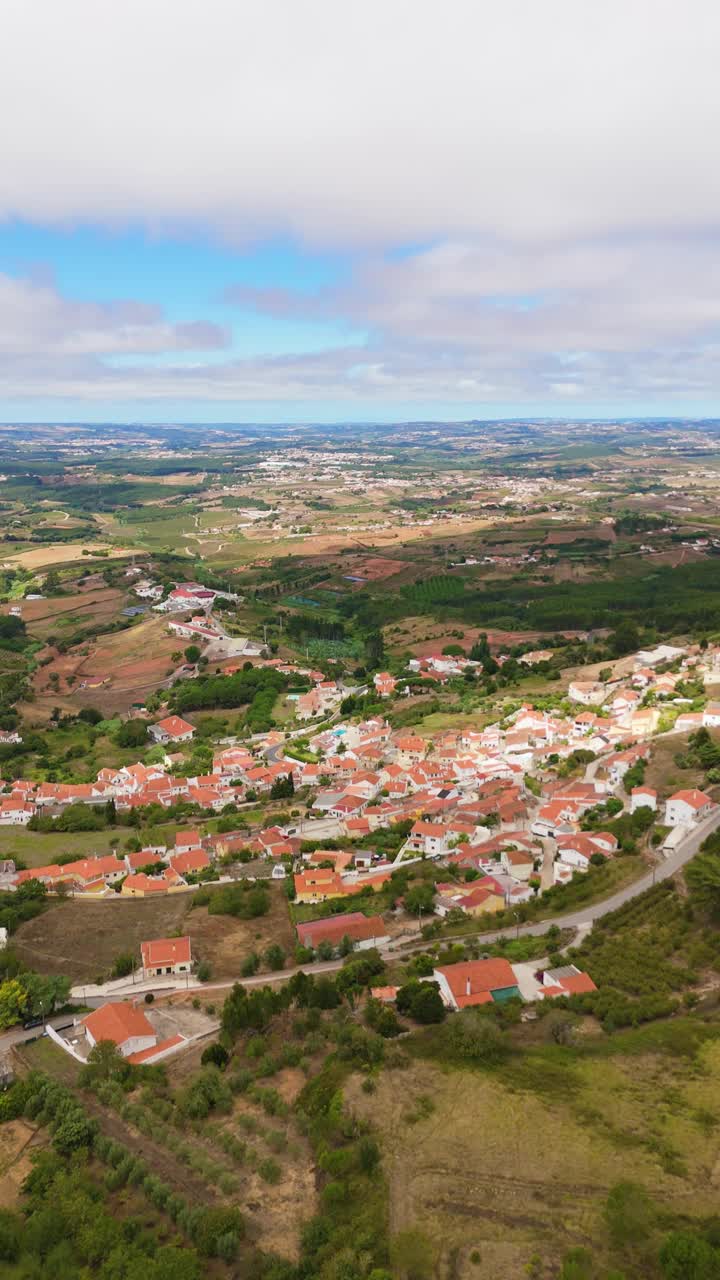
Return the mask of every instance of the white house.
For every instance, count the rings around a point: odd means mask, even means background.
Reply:
[[[672,827],[689,824],[700,821],[709,814],[713,806],[711,798],[697,788],[689,790],[681,790],[675,793],[666,801],[665,814],[665,823]]]
[[[406,847],[418,853],[423,853],[428,856],[437,856],[447,852],[448,841],[452,834],[448,827],[442,824],[419,820],[414,823],[407,841]]]
[[[177,715],[172,715],[149,727],[148,731],[151,737],[158,743],[164,744],[169,742],[173,744],[191,740],[195,731],[194,726]]]
[[[588,706],[596,706],[602,704],[606,695],[606,687],[603,683],[588,681],[572,681],[568,687],[568,697],[572,700]]]
[[[702,713],[702,723],[704,727],[712,728],[713,727],[720,727],[720,702],[708,702]]]
[[[190,974],[192,966],[190,937],[169,938],[149,941],[141,943],[141,952],[143,976],[145,980],[167,975]]]
[[[30,819],[36,812],[36,806],[25,799],[24,795],[12,795],[0,797],[0,825],[27,825]]]
[[[639,808],[646,807],[652,809],[654,812],[657,808],[657,793],[653,788],[642,785],[632,789],[631,794],[631,813],[635,813]]]
[[[123,1058],[155,1047],[158,1037],[143,1011],[128,1002],[107,1003],[94,1011],[80,1021],[90,1048],[102,1041],[114,1042]]]

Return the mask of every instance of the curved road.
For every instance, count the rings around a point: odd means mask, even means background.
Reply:
[[[701,823],[691,830],[675,850],[652,870],[608,898],[589,905],[579,910],[532,923],[509,927],[476,935],[478,941],[494,942],[503,937],[543,935],[554,925],[564,928],[575,928],[590,924],[643,893],[657,882],[670,878],[694,857],[703,841],[720,826],[720,806]],[[311,973],[327,973],[341,968],[345,960],[337,959],[214,984],[195,989],[206,994],[231,988],[237,982],[249,987],[285,980],[302,969]],[[15,1044],[36,1038],[43,1033],[39,1027],[27,1030],[17,1027],[0,1036],[0,1052],[4,1052]],[[94,1007],[112,999],[125,1000],[131,992],[111,996],[90,998],[86,1003]],[[55,1026],[68,1024],[68,1015],[59,1015],[49,1020]],[[180,985],[173,991],[166,990],[158,993],[158,997],[186,992],[185,986]],[[400,946],[396,953],[399,959],[402,953],[418,945],[415,941]]]

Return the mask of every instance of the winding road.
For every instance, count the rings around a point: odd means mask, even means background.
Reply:
[[[701,843],[720,826],[720,806],[702,822],[690,830],[685,838],[672,853],[650,871],[611,896],[573,912],[558,915],[537,922],[504,928],[477,935],[477,941],[493,942],[505,937],[542,936],[554,925],[563,928],[580,928],[591,924],[651,888],[655,883],[671,878],[695,856]],[[344,959],[336,959],[212,984],[194,990],[206,995],[231,988],[237,982],[249,988],[288,979],[301,970],[315,974],[332,972],[342,967]],[[42,1032],[40,1027],[28,1029],[17,1027],[0,1036],[0,1054],[14,1045],[37,1038]],[[87,1001],[88,1006],[96,1007],[113,999],[125,1000],[129,993],[93,997]],[[382,949],[400,958],[403,954],[418,946],[418,942],[412,941],[394,949],[391,944]],[[69,1019],[66,1013],[48,1020],[56,1027],[68,1025]],[[159,997],[185,992],[185,985],[180,985],[175,989],[158,992]]]

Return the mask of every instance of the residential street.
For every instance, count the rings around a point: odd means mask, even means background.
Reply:
[[[720,810],[717,810],[690,832],[682,843],[654,869],[608,898],[576,911],[537,922],[479,934],[480,941],[494,942],[503,937],[528,936],[542,936],[553,924],[563,928],[576,928],[589,925],[644,892],[657,882],[671,877],[692,859],[704,839],[720,826]],[[332,972],[342,967],[343,959],[336,959],[218,983],[195,989],[205,995],[229,989],[238,982],[248,988],[288,979],[302,968],[307,972],[317,974]],[[41,1028],[15,1028],[0,1036],[0,1052],[6,1051],[15,1044],[34,1039],[42,1033]],[[121,1000],[132,994],[131,990],[122,994],[95,996],[87,1000],[88,1007],[96,1007],[112,999]],[[394,953],[399,958],[407,951],[418,949],[419,942],[405,943]],[[69,1015],[61,1015],[50,1020],[54,1026],[67,1024]],[[174,992],[166,989],[161,994],[167,996],[186,991],[185,985],[179,985]]]

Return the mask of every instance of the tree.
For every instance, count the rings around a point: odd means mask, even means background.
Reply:
[[[610,648],[615,656],[622,656],[639,649],[640,641],[638,627],[631,619],[622,619],[609,639]]]
[[[607,1198],[604,1213],[605,1220],[613,1244],[617,1249],[640,1243],[647,1238],[655,1215],[651,1202],[645,1189],[637,1184],[629,1181],[623,1181],[611,1188]]]
[[[74,1151],[84,1147],[91,1147],[93,1142],[96,1130],[96,1124],[86,1116],[79,1106],[67,1110],[55,1129],[53,1144],[60,1155],[69,1155]]]
[[[435,1265],[434,1249],[428,1238],[420,1231],[408,1229],[395,1235],[390,1246],[390,1253],[393,1270],[393,1275],[404,1280],[429,1280],[434,1273]]]
[[[668,1280],[715,1280],[720,1272],[720,1252],[699,1235],[689,1231],[675,1231],[668,1237],[660,1252],[660,1260],[663,1276]]]
[[[93,726],[99,724],[104,718],[102,712],[93,707],[82,708],[78,715],[78,720]]]
[[[205,1048],[201,1056],[201,1063],[203,1066],[208,1065],[212,1065],[223,1071],[229,1060],[229,1053],[220,1043],[214,1042]]]
[[[686,883],[699,902],[714,911],[720,911],[720,857],[715,853],[708,852],[698,854],[688,865],[685,871]]]
[[[285,953],[283,948],[278,944],[272,944],[265,950],[265,963],[270,971],[280,970],[284,968],[285,960]]]
[[[12,978],[0,983],[0,1028],[6,1029],[16,1024],[21,1018],[27,1004],[27,994],[25,988],[17,978]]]
[[[396,1004],[398,1011],[411,1017],[422,1024],[438,1023],[444,1019],[446,1011],[436,982],[422,982],[416,979],[412,980],[400,987],[396,995]]]
[[[595,1274],[592,1257],[588,1250],[582,1247],[575,1247],[564,1258],[559,1280],[592,1280]]]
[[[184,655],[187,661],[194,664],[197,663],[201,655],[201,649],[195,644],[189,644],[184,651]]]
[[[81,1084],[88,1085],[103,1082],[126,1075],[130,1069],[115,1043],[111,1041],[98,1041],[91,1049],[81,1075]]]
[[[112,972],[114,978],[121,978],[132,974],[136,966],[136,960],[133,953],[128,952],[126,953],[120,953],[114,960]]]
[[[375,630],[368,633],[365,638],[364,647],[364,661],[367,670],[372,671],[382,666],[385,660],[384,640],[382,634],[379,630]]]
[[[148,735],[148,722],[141,719],[136,719],[125,722],[120,726],[115,735],[115,742],[122,747],[139,747],[145,745]]]
[[[233,1237],[236,1246],[245,1233],[244,1220],[239,1210],[233,1207],[212,1207],[203,1209],[193,1232],[193,1239],[201,1254],[205,1256],[222,1256],[227,1258],[227,1236]],[[225,1244],[221,1249],[217,1248],[224,1239]]]
[[[544,1021],[544,1029],[547,1036],[551,1041],[559,1045],[568,1046],[574,1042],[577,1023],[577,1019],[569,1010],[555,1009],[548,1014]]]
[[[432,884],[420,883],[408,890],[404,897],[404,905],[406,910],[411,913],[432,912],[435,898],[435,892]]]
[[[472,1010],[464,1010],[453,1018],[447,1029],[448,1035],[452,1049],[459,1056],[475,1062],[494,1063],[500,1060],[506,1052],[506,1046],[502,1032],[498,1026],[488,1015]]]

